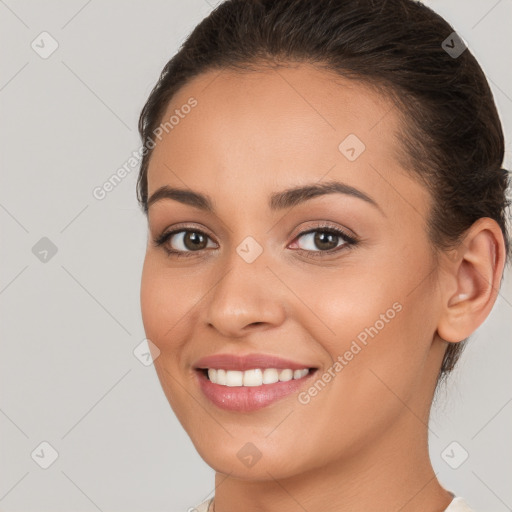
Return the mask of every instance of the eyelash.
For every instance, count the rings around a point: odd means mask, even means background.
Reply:
[[[348,249],[358,244],[359,240],[349,235],[339,228],[328,224],[324,224],[299,233],[294,240],[311,233],[319,232],[331,234],[340,237],[345,243],[339,247],[328,250],[320,250],[314,251],[303,249],[293,249],[305,254],[307,257],[312,258],[324,257],[324,255],[331,255],[344,249]],[[173,235],[184,232],[192,232],[200,234],[210,238],[207,234],[200,230],[190,227],[180,227],[168,232],[164,232],[154,240],[154,244],[157,248],[162,246],[169,256],[178,258],[185,257],[193,257],[195,252],[196,254],[202,251],[182,251],[171,249],[164,245]]]

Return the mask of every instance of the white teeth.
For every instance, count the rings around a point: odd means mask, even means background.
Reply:
[[[216,372],[216,381],[217,383],[222,385],[226,385],[226,371],[222,369],[217,369]]]
[[[293,378],[296,379],[302,378],[303,377],[308,374],[309,370],[305,369],[300,369],[302,370],[295,370],[293,374]]]
[[[289,369],[284,369],[280,371],[279,376],[279,380],[282,381],[288,381],[293,379],[293,370]]]
[[[260,386],[262,383],[262,371],[263,370],[259,369],[246,370],[248,371],[243,372],[243,386]]]
[[[279,381],[279,373],[277,369],[269,368],[268,368],[264,370],[263,375],[263,384],[270,384],[275,383]]]
[[[242,386],[243,384],[243,372],[239,371],[226,371],[226,386],[232,387],[237,386]]]
[[[249,387],[260,386],[263,384],[271,384],[280,381],[284,382],[305,377],[309,373],[309,369],[301,369],[297,370],[268,368],[264,369],[252,369],[244,371],[217,369],[210,368],[208,371],[208,376],[211,382],[216,384],[223,385],[230,387],[237,387],[244,386]]]

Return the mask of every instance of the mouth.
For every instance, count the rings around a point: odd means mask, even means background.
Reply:
[[[244,370],[237,370],[218,368],[197,368],[197,371],[212,383],[220,386],[231,387],[255,387],[266,386],[281,382],[288,382],[294,380],[300,380],[315,372],[317,368],[312,367],[299,369],[285,368],[256,368]]]
[[[237,370],[221,368],[196,368],[195,372],[199,388],[211,404],[220,409],[234,413],[246,413],[259,410],[281,401],[287,398],[291,399],[295,397],[302,388],[308,386],[318,369],[313,367],[305,368],[270,368],[251,368],[244,370]]]
[[[242,355],[230,353],[224,353],[204,357],[196,361],[193,367],[198,385],[205,397],[218,408],[234,412],[243,412],[254,411],[270,405],[277,401],[290,398],[309,383],[318,369],[306,363],[287,359],[275,355],[263,354],[250,354]]]

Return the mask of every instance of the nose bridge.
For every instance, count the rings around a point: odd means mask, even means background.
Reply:
[[[268,261],[267,254],[262,245],[253,236],[247,236],[224,257],[219,265],[219,276],[210,294],[206,313],[206,322],[225,334],[231,336],[241,335],[245,326],[256,323],[278,324],[284,320],[284,298],[280,289],[278,281],[267,266]]]

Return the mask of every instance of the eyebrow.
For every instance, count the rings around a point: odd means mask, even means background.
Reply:
[[[342,182],[333,181],[325,183],[301,186],[284,190],[271,195],[269,201],[269,207],[272,211],[276,211],[292,207],[307,201],[315,197],[329,194],[338,193],[358,198],[370,204],[376,208],[384,215],[384,213],[376,201],[366,194],[359,190]],[[207,195],[186,189],[170,187],[166,185],[157,189],[150,197],[147,202],[146,213],[151,205],[163,199],[171,199],[213,214],[216,214],[213,200]]]

